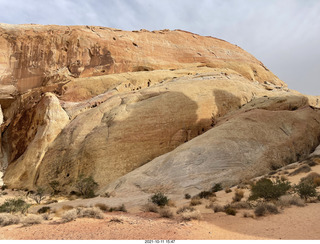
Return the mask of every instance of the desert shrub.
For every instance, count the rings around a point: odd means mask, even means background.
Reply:
[[[202,216],[199,210],[187,210],[181,213],[181,218],[186,221],[189,221],[193,219],[195,220],[199,220],[203,217]]]
[[[109,212],[118,211],[123,212],[127,212],[127,210],[124,204],[121,205],[116,207],[111,207],[109,208]]]
[[[300,181],[300,183],[299,184],[294,186],[294,189],[297,194],[302,198],[306,200],[312,197],[316,197],[317,196],[316,187],[313,182],[309,180],[304,180],[306,181]]]
[[[209,191],[204,191],[200,192],[197,196],[199,196],[199,198],[204,199],[202,198],[208,199],[208,198],[216,196],[217,195],[213,192]]]
[[[60,185],[58,181],[56,180],[52,180],[54,181],[49,182],[49,186],[50,186],[53,192],[52,192],[54,195],[59,193],[60,192],[59,189],[59,185]]]
[[[112,217],[109,221],[109,222],[118,223],[123,223],[123,219],[116,217]]]
[[[20,220],[20,218],[18,216],[7,213],[0,213],[0,226],[6,226],[10,225],[19,224]]]
[[[231,215],[235,216],[237,212],[236,209],[232,208],[233,207],[229,207],[225,209],[225,213],[228,215]]]
[[[266,203],[265,205],[266,209],[268,212],[269,213],[274,214],[278,214],[279,212],[279,211],[276,205],[272,203]]]
[[[300,206],[304,206],[305,204],[303,200],[297,196],[288,195],[284,195],[280,197],[277,203],[278,205],[282,207],[286,207],[292,205]]]
[[[151,202],[157,205],[162,207],[168,204],[169,199],[168,198],[168,197],[163,194],[164,193],[158,192],[151,196],[150,201],[151,199]]]
[[[320,186],[320,177],[316,177],[318,178],[314,178],[313,181],[313,182],[316,187]]]
[[[252,213],[248,212],[244,212],[243,215],[244,218],[254,218],[254,215]]]
[[[151,212],[158,213],[159,210],[158,205],[155,204],[150,202],[151,203],[148,203],[142,206],[141,210],[145,212]]]
[[[173,212],[167,207],[163,208],[162,207],[159,211],[160,216],[166,218],[173,218]]]
[[[289,182],[285,181],[281,181],[277,180],[274,184],[270,179],[262,178],[253,185],[251,189],[251,194],[249,198],[249,200],[255,200],[259,198],[263,198],[267,200],[277,199],[281,196],[286,194],[286,193],[291,187]]]
[[[44,201],[45,197],[45,192],[44,188],[40,187],[38,187],[36,192],[35,193],[30,195],[31,198],[38,204],[40,204],[43,199]]]
[[[190,206],[182,206],[184,207],[180,207],[177,211],[176,213],[178,214],[188,211],[190,212],[195,211],[195,208],[194,208]]]
[[[80,208],[78,213],[78,217],[83,218],[91,218],[102,219],[104,218],[103,213],[99,208],[95,207],[91,208]]]
[[[265,203],[261,203],[255,208],[254,212],[256,216],[263,216],[269,213],[271,214],[275,214],[279,213],[278,208],[272,203],[267,203],[263,202]]]
[[[95,190],[97,189],[98,185],[98,183],[94,181],[93,177],[91,176],[84,178],[83,174],[82,176],[81,174],[76,181],[75,186],[78,191],[79,191],[80,195],[86,198],[90,198],[95,197]]]
[[[221,183],[217,183],[212,187],[211,191],[213,192],[217,192],[223,190]]]
[[[109,207],[105,204],[101,203],[97,203],[96,205],[95,203],[95,207],[99,208],[101,211],[107,212],[109,209]]]
[[[51,208],[49,206],[45,206],[41,208],[36,212],[40,214],[50,212]]]
[[[27,211],[30,206],[30,204],[28,204],[23,200],[19,198],[20,199],[9,199],[5,200],[5,201],[0,207],[0,214],[1,212],[14,213],[19,212],[24,213]]]
[[[255,208],[254,212],[256,216],[262,216],[266,215],[267,211],[265,207],[263,205],[259,205]]]
[[[176,207],[176,203],[171,199],[169,199],[167,205],[170,207]]]
[[[300,179],[302,180],[299,181],[314,181],[316,179],[320,178],[320,174],[319,174],[315,172],[312,172],[310,173],[306,176]]]
[[[190,199],[191,197],[191,195],[187,193],[186,195],[185,193],[185,199]]]
[[[302,166],[290,173],[289,176],[293,176],[301,173],[306,173],[311,171],[311,169],[309,165],[302,165]]]
[[[31,215],[27,215],[22,221],[23,226],[35,225],[36,224],[41,224],[43,220],[43,217],[41,215],[29,214]]]
[[[235,192],[235,194],[233,198],[232,197],[233,201],[234,202],[240,202],[241,200],[244,196],[244,191],[242,190],[237,189]]]
[[[224,207],[218,204],[216,205],[215,206],[214,204],[213,209],[215,213],[220,212],[224,212],[225,208],[224,210]]]
[[[64,223],[65,222],[69,222],[75,220],[77,217],[77,210],[75,209],[71,209],[66,211],[62,214],[62,216],[61,217]]]
[[[41,214],[41,215],[44,221],[45,220],[49,220],[50,218],[50,213],[49,212],[45,213]]]
[[[201,205],[202,203],[202,201],[198,198],[193,198],[192,200],[191,198],[190,205],[191,206]]]
[[[232,191],[228,186],[226,189],[225,187],[225,192],[228,193],[232,192]]]
[[[215,205],[216,204],[212,201],[204,207],[208,208],[206,209],[213,209],[213,208]]]
[[[230,204],[230,208],[231,207],[235,209],[250,209],[251,207],[251,206],[248,202],[240,201],[238,202],[234,202]]]

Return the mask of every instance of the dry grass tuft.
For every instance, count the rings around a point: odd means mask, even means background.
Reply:
[[[191,206],[195,206],[203,204],[202,203],[202,201],[198,198],[193,198],[192,200],[191,198],[190,205]]]
[[[254,215],[252,213],[248,212],[244,212],[243,215],[244,218],[254,218]]]
[[[123,220],[119,218],[115,217],[112,217],[109,221],[109,222],[118,223],[123,223]]]
[[[110,209],[109,208],[106,204],[100,203],[98,203],[94,205],[96,207],[100,209],[101,211],[106,212]]]
[[[272,203],[268,203],[264,202],[260,204],[255,208],[254,212],[256,216],[265,216],[267,214],[278,214],[279,212],[278,208]]]
[[[222,205],[216,204],[215,206],[214,204],[212,208],[215,213],[220,212],[224,212],[225,210],[225,209]]]
[[[244,196],[244,191],[239,189],[236,189],[234,197],[232,198],[233,200],[233,202],[240,202],[241,200]]]
[[[305,206],[305,202],[300,197],[296,196],[288,195],[283,195],[285,196],[281,196],[278,201],[277,204],[282,207],[287,207],[293,205],[302,207]]]
[[[77,211],[76,209],[72,209],[67,211],[66,211],[62,214],[61,219],[62,217],[63,222],[69,222],[75,220],[77,217]]]
[[[157,213],[159,212],[159,208],[156,204],[149,202],[151,203],[148,203],[142,206],[141,210],[144,212],[152,212]]]
[[[22,221],[23,226],[28,226],[37,224],[41,224],[43,221],[43,217],[41,215],[29,214],[31,215],[27,215]]]
[[[164,207],[166,208],[161,208],[159,211],[160,216],[166,218],[173,218],[174,215],[173,214],[172,210],[168,208]]]
[[[167,205],[170,207],[176,207],[176,204],[173,200],[169,199]]]
[[[195,210],[191,211],[189,210],[187,210],[181,213],[181,218],[186,221],[189,221],[194,219],[195,220],[201,220],[202,218],[202,216],[199,210]]]
[[[190,206],[182,206],[184,207],[180,207],[176,212],[178,214],[188,211],[190,212],[195,211],[195,208]]]
[[[6,226],[10,225],[19,224],[20,222],[20,218],[18,216],[7,213],[0,213],[0,226]]]
[[[230,204],[230,207],[236,209],[251,209],[251,205],[247,202],[241,201],[237,202],[234,202]]]
[[[96,207],[92,207],[94,208],[80,208],[78,213],[78,217],[83,218],[90,218],[103,219],[104,217],[103,212],[98,208]]]

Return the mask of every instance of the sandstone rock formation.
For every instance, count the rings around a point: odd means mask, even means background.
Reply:
[[[228,116],[212,129],[196,138],[180,146],[174,150],[157,158],[145,165],[120,178],[103,190],[107,192],[116,192],[119,197],[149,194],[158,189],[165,189],[166,193],[182,196],[186,193],[194,195],[204,190],[209,190],[216,183],[221,183],[225,186],[231,186],[238,183],[242,180],[249,179],[267,173],[271,169],[276,169],[304,158],[319,144],[320,126],[320,110],[306,107],[293,111],[274,111],[255,109],[232,116]]]
[[[319,97],[306,96],[291,90],[259,61],[240,48],[225,41],[210,37],[204,37],[180,30],[172,31],[167,30],[150,32],[145,30],[130,32],[101,27],[77,26],[0,25],[0,51],[4,54],[0,58],[0,102],[3,112],[0,164],[5,169],[4,182],[11,188],[33,189],[38,186],[48,186],[49,181],[58,180],[63,191],[67,193],[74,189],[73,184],[79,175],[92,175],[99,184],[101,191],[119,191],[119,195],[129,193],[126,189],[147,192],[166,178],[167,186],[176,185],[172,192],[197,191],[224,178],[226,184],[235,183],[243,178],[259,174],[307,155],[320,143]]]

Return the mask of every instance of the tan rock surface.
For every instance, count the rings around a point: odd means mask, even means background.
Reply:
[[[35,109],[26,115],[26,114],[16,120],[12,126],[8,130],[4,140],[8,141],[7,146],[7,161],[4,161],[2,165],[8,167],[4,179],[5,183],[8,185],[18,186],[22,188],[32,188],[37,177],[38,168],[48,148],[67,123],[69,122],[69,118],[65,112],[61,107],[58,99],[53,94],[47,93],[42,99]],[[16,145],[27,145],[27,148],[13,147]],[[28,134],[21,133],[21,131],[26,131]],[[19,182],[18,184],[14,184],[13,182]],[[17,144],[13,142],[18,141]]]
[[[261,82],[267,81],[277,85],[285,85],[258,61],[254,57],[238,47],[220,39],[205,37],[179,30],[173,31],[166,30],[153,32],[145,31],[131,32],[102,27],[84,26],[52,26],[30,25],[16,25],[0,24],[0,30],[1,34],[0,47],[4,51],[0,61],[1,83],[15,85],[18,91],[24,91],[30,88],[37,87],[54,82],[60,82],[69,76],[80,77],[98,76],[103,74],[120,73],[131,71],[139,71],[159,69],[180,68],[187,64],[194,64],[213,65],[217,67],[232,68],[252,80],[257,80]]]
[[[261,175],[267,172],[306,157],[319,145],[320,127],[320,110],[306,107],[293,111],[272,111],[256,109],[235,115],[228,116],[218,123],[214,128],[192,140],[180,146],[174,150],[157,158],[145,165],[120,178],[103,190],[107,192],[115,192],[117,196],[132,197],[150,193],[156,189],[165,189],[168,194],[174,194],[182,196],[186,193],[193,195],[201,191],[210,189],[214,183],[221,183],[225,186],[234,185],[242,180]]]
[[[303,106],[319,106],[319,97],[307,97],[286,88],[286,84],[273,75],[262,63],[240,48],[225,41],[210,37],[204,37],[180,30],[172,31],[167,30],[150,32],[145,30],[131,32],[102,27],[80,26],[64,26],[12,25],[0,24],[0,50],[2,54],[0,61],[0,103],[3,110],[4,122],[1,127],[3,138],[1,138],[2,150],[0,165],[6,168],[4,180],[11,188],[26,188],[31,189],[37,186],[47,186],[50,181],[57,179],[65,192],[72,190],[72,184],[80,174],[92,175],[102,189],[111,182],[139,167],[187,142],[211,129],[213,124],[220,123],[220,128],[229,124],[220,118],[231,112],[230,119],[236,120],[247,113],[258,117],[259,122],[264,123],[261,114],[264,110],[249,111],[257,108],[269,110],[274,113],[277,109],[280,117],[289,114],[287,124],[290,128],[292,120],[302,126],[285,140],[284,145],[297,137],[301,141],[293,149],[304,155],[309,152],[316,142],[318,130],[315,125],[318,112],[310,108],[304,109],[303,116],[311,121],[299,118]],[[295,152],[288,153],[281,150],[275,163],[287,156],[292,159],[296,156]],[[263,133],[270,129],[281,127],[282,120],[275,119]],[[270,133],[269,143],[281,139],[277,133]],[[257,163],[256,154],[250,153],[247,158]],[[302,133],[313,133],[310,138],[300,139]],[[219,153],[223,154],[223,150],[230,150],[221,143]],[[233,137],[242,141],[248,133]],[[188,159],[182,158],[182,163],[187,163]],[[266,165],[261,165],[262,171],[266,169]],[[305,127],[311,131],[305,132]]]

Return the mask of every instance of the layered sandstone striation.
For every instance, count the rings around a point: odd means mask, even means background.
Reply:
[[[240,48],[220,39],[205,37],[179,30],[173,31],[166,30],[149,32],[145,30],[130,32],[101,27],[77,26],[0,25],[0,95],[0,102],[3,113],[0,164],[5,169],[4,182],[11,188],[33,189],[39,186],[47,187],[50,181],[57,180],[65,193],[71,192],[78,175],[92,176],[99,183],[100,191],[119,191],[119,195],[147,191],[166,182],[165,187],[174,186],[171,192],[182,193],[187,190],[195,192],[223,179],[225,184],[233,184],[244,178],[262,174],[273,168],[301,159],[311,153],[319,143],[320,137],[319,97],[309,97],[291,90],[259,61]]]

